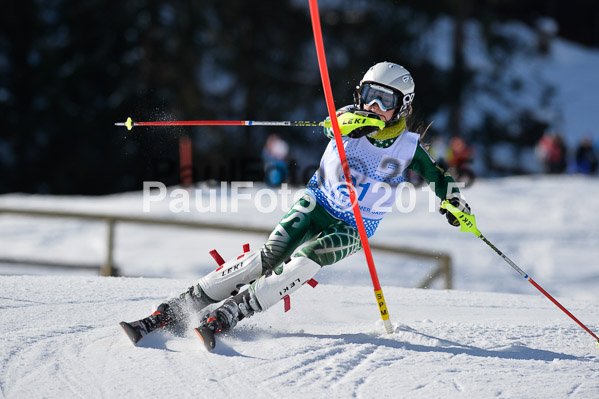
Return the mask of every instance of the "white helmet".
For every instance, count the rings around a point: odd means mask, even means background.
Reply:
[[[411,112],[411,104],[413,100],[415,87],[414,81],[410,73],[403,67],[397,64],[388,62],[381,62],[370,68],[365,74],[356,89],[354,96],[355,105],[362,110],[365,104],[370,105],[376,102],[383,111],[391,109],[396,109],[391,120],[386,124],[392,124],[397,122],[401,118],[407,117]]]

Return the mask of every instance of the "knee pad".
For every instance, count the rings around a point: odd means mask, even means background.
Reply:
[[[211,272],[198,281],[198,285],[206,296],[214,302],[218,302],[227,298],[232,295],[235,295],[242,286],[250,283],[258,278],[262,273],[262,264],[261,253],[258,249],[257,251],[248,252],[236,259],[231,260],[220,265],[215,271]]]
[[[267,276],[261,277],[250,289],[260,306],[261,310],[265,310],[277,303],[286,296],[294,292],[300,287],[314,276],[321,268],[319,264],[306,257],[294,257],[291,261],[283,266],[283,271],[279,274],[273,273]]]

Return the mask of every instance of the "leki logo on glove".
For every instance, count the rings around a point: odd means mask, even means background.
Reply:
[[[362,124],[365,124],[367,120],[367,118],[357,118],[353,119],[345,119],[342,121],[342,125]]]

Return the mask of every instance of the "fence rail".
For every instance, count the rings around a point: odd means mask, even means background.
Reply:
[[[9,214],[38,217],[67,218],[107,222],[108,227],[107,236],[107,248],[106,257],[102,265],[78,265],[53,261],[10,258],[0,258],[0,263],[5,263],[79,269],[96,269],[104,276],[117,276],[119,272],[113,261],[115,242],[115,227],[117,223],[141,224],[215,230],[237,232],[244,232],[255,234],[268,235],[271,231],[265,228],[201,222],[159,218],[134,217],[128,216],[73,212],[42,210],[35,210],[0,207],[0,214]],[[414,248],[400,247],[370,243],[371,249],[376,252],[387,252],[437,261],[437,268],[416,287],[421,288],[427,287],[439,277],[443,275],[444,289],[452,289],[452,266],[451,257],[447,254],[415,249]]]

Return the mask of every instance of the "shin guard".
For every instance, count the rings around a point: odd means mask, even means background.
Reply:
[[[260,277],[262,270],[261,251],[253,251],[245,253],[240,257],[221,264],[215,271],[211,272],[199,280],[198,284],[205,295],[209,297],[213,302],[218,302],[236,294],[243,285],[248,284]]]
[[[278,274],[274,273],[260,278],[250,289],[251,293],[255,298],[263,311],[277,303],[282,299],[294,292],[305,283],[309,281],[322,268],[319,264],[306,257],[294,257],[291,261],[284,265],[282,273]]]

